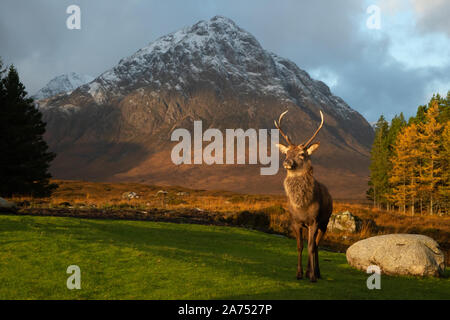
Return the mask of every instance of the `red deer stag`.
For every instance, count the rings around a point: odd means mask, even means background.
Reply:
[[[278,122],[274,121],[277,128],[289,146],[278,144],[279,150],[287,156],[282,166],[287,170],[287,175],[284,181],[284,188],[289,200],[289,210],[292,229],[295,234],[297,240],[298,258],[297,279],[303,278],[302,259],[303,241],[302,228],[308,228],[308,264],[305,276],[309,278],[311,282],[316,282],[320,275],[318,255],[318,245],[326,231],[329,220],[332,213],[332,199],[326,187],[313,178],[313,170],[310,159],[311,154],[319,147],[319,142],[311,144],[323,125],[323,115],[320,110],[321,119],[321,123],[319,127],[310,139],[305,144],[295,145],[281,129],[281,123],[283,116],[289,111],[285,111],[280,116]]]

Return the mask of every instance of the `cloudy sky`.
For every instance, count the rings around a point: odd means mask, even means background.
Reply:
[[[329,85],[333,93],[341,97],[370,121],[376,121],[381,113],[390,118],[401,111],[408,116],[413,115],[418,105],[426,103],[434,92],[445,94],[450,88],[450,0],[320,0],[316,1],[282,0],[162,0],[147,1],[141,0],[58,0],[2,0],[0,15],[0,56],[6,64],[14,64],[18,69],[22,80],[30,93],[34,93],[55,76],[72,71],[96,76],[115,65],[120,59],[133,53],[158,37],[217,15],[227,16],[256,37],[264,48],[295,62],[298,66]],[[67,6],[77,4],[81,9],[81,30],[70,30],[66,28]],[[366,24],[375,11],[366,12],[370,5],[376,5],[380,10],[380,29],[369,29]]]

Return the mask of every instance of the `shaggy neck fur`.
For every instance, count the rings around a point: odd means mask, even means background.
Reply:
[[[299,208],[307,206],[313,199],[315,183],[312,167],[308,167],[307,169],[303,170],[288,170],[286,178],[284,182],[285,191],[290,201],[291,205]]]

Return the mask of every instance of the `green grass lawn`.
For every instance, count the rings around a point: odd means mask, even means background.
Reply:
[[[348,266],[344,254],[320,251],[321,280],[314,284],[307,280],[295,280],[296,262],[296,251],[295,240],[240,228],[117,220],[95,220],[68,218],[0,215],[0,299],[446,299],[450,298],[450,282],[448,275],[443,279],[381,276],[381,290],[368,290],[366,286],[367,275]],[[70,290],[66,288],[67,267],[74,264],[81,268],[81,290]]]

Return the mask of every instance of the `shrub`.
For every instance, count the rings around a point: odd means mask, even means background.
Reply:
[[[229,217],[229,218],[233,224],[248,227],[266,231],[270,230],[270,217],[266,213],[262,212],[251,212],[247,210],[235,213]]]

